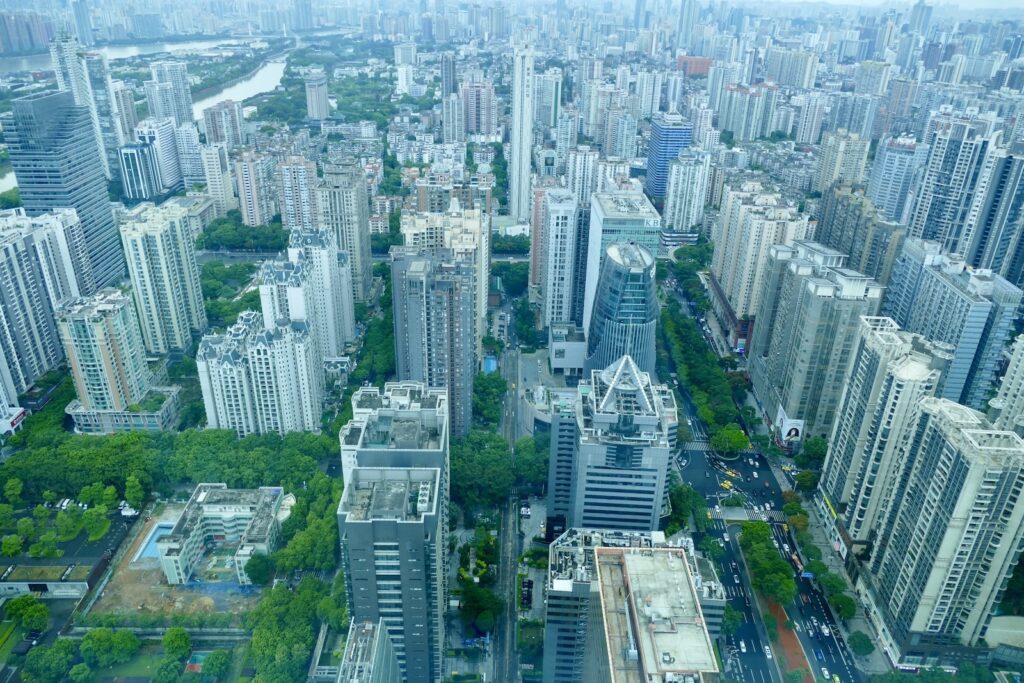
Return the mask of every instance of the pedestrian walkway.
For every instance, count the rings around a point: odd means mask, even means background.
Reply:
[[[712,510],[710,513],[712,519],[727,521],[766,521],[772,523],[785,523],[786,519],[785,514],[780,511],[773,510],[766,512],[759,512],[749,508],[723,507],[720,511]]]
[[[683,450],[706,452],[712,451],[711,450],[709,441],[697,440],[688,441],[683,444],[682,449]]]

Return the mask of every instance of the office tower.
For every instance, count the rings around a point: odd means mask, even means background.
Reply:
[[[122,81],[112,81],[112,88],[113,100],[115,104],[116,116],[121,133],[122,139],[128,139],[132,134],[138,122],[138,116],[135,107],[135,94],[131,87],[127,85]]]
[[[320,227],[320,217],[318,213],[318,203],[316,194],[317,178],[316,163],[301,156],[289,156],[279,161],[277,168],[277,199],[283,227],[287,230],[310,230]]]
[[[315,28],[311,0],[292,0],[292,28],[296,31],[307,31]]]
[[[181,189],[183,181],[176,141],[176,127],[172,118],[146,118],[137,125],[135,131],[135,141],[140,144],[148,145],[152,148],[153,158],[155,162],[159,179],[160,193],[166,193]]]
[[[322,359],[316,356],[314,343],[304,322],[282,320],[264,329],[262,315],[253,311],[243,311],[224,334],[206,335],[201,341],[196,358],[199,378],[209,429],[233,429],[241,438],[250,434],[274,433],[283,434],[293,431],[319,431],[321,400],[323,392]]]
[[[76,0],[71,3],[74,20],[75,33],[78,40],[82,45],[91,46],[95,44],[95,40],[91,24],[90,11],[87,0]]]
[[[826,133],[823,138],[816,176],[812,185],[813,191],[823,192],[835,183],[857,184],[863,181],[870,141],[844,129],[841,129],[834,133]]]
[[[871,171],[867,189],[868,196],[874,204],[889,220],[905,224],[904,213],[916,185],[920,180],[930,152],[927,144],[919,143],[912,137],[888,137],[881,141]]]
[[[674,43],[676,49],[691,50],[694,43],[694,34],[699,18],[700,8],[696,0],[682,0],[681,6],[676,28],[676,35]]]
[[[858,94],[865,94],[879,96],[888,95],[888,86],[892,73],[892,65],[884,62],[866,60],[857,64],[854,74],[854,92]]]
[[[464,107],[465,130],[467,134],[475,135],[494,136],[498,131],[496,97],[493,84],[489,81],[463,83],[461,87],[461,96]]]
[[[471,266],[473,272],[475,336],[476,351],[480,354],[482,339],[487,333],[487,315],[490,274],[490,238],[491,234],[490,215],[478,209],[462,209],[456,199],[445,213],[403,213],[400,227],[404,245],[422,251],[427,250],[432,252],[443,250],[452,257]]]
[[[175,128],[175,141],[179,163],[181,169],[183,184],[186,190],[205,183],[206,179],[201,154],[202,147],[200,143],[198,130],[194,123],[187,123]]]
[[[585,207],[590,205],[591,197],[596,187],[596,166],[601,154],[597,150],[587,146],[579,146],[568,150],[566,165],[566,185],[575,195],[579,205]]]
[[[652,198],[664,197],[668,177],[669,163],[683,150],[689,147],[692,141],[693,129],[692,125],[684,120],[681,115],[674,113],[660,113],[651,120],[651,135],[648,151],[645,185],[645,192]]]
[[[235,160],[234,173],[237,185],[243,224],[250,226],[265,225],[269,224],[276,212],[274,198],[274,163],[272,157],[252,151],[245,151]]]
[[[711,294],[713,309],[729,335],[731,347],[742,349],[747,347],[764,290],[769,251],[773,245],[791,244],[794,240],[803,240],[810,236],[812,229],[807,218],[783,200],[780,194],[766,189],[759,182],[748,181],[735,185],[726,185],[718,220],[713,225],[712,240],[718,247],[713,255],[711,271]]]
[[[587,337],[587,355],[583,372],[607,367],[622,356],[630,356],[642,372],[655,373],[655,339],[659,310],[655,281],[655,260],[651,252],[634,243],[622,242],[610,244],[606,251],[599,277],[593,311]]]
[[[831,430],[861,317],[877,315],[884,289],[870,278],[846,267],[844,254],[814,242],[798,241],[791,246],[775,245],[770,248],[763,294],[757,313],[749,360],[751,380],[764,411],[783,440],[793,442],[809,436],[828,436]]]
[[[637,75],[637,81],[636,88],[639,101],[640,116],[644,118],[650,117],[660,109],[661,97],[663,86],[664,72],[641,70]]]
[[[541,218],[544,241],[543,248],[543,265],[540,269],[540,283],[543,296],[543,310],[544,326],[549,327],[554,323],[572,320],[573,287],[575,282],[575,271],[576,251],[583,246],[576,242],[578,205],[577,199],[571,191],[558,189],[548,189],[544,193],[541,205]]]
[[[119,147],[119,170],[123,192],[127,199],[137,201],[155,199],[164,193],[157,164],[156,151],[152,145],[145,143],[134,143]]]
[[[442,139],[445,144],[465,142],[466,137],[464,109],[461,97],[453,93],[445,96],[442,102]]]
[[[563,108],[559,113],[556,125],[555,140],[556,159],[558,160],[559,171],[563,172],[566,166],[566,162],[570,150],[576,147],[579,129],[579,114],[575,107],[570,105]]]
[[[1011,432],[993,429],[979,412],[943,399],[925,398],[920,401],[916,419],[904,435],[899,457],[904,466],[875,530],[877,539],[863,578],[873,608],[866,612],[896,661],[935,661],[944,665],[963,660],[983,637],[1016,563],[1024,530],[1024,507],[1016,503],[1024,484],[1024,439]]]
[[[1021,289],[987,270],[968,270],[961,258],[943,253],[939,243],[908,238],[893,270],[882,314],[893,318],[902,328],[937,342],[944,342],[955,347],[953,359],[944,377],[938,396],[975,408],[983,407],[995,388],[1003,350],[1010,339],[1023,295]]]
[[[741,80],[741,65],[734,62],[728,62],[720,63],[716,61],[709,69],[708,75],[707,86],[710,107],[717,112],[721,112],[723,96],[727,87],[733,85],[738,85]]]
[[[396,66],[409,65],[415,65],[417,61],[417,45],[413,42],[403,42],[395,44],[393,49],[394,53],[394,62]]]
[[[827,98],[819,94],[810,93],[803,96],[802,104],[800,108],[800,115],[796,125],[795,142],[805,144],[817,144],[820,137],[827,104]]]
[[[829,452],[823,467],[819,492],[820,502],[835,513],[824,515],[829,536],[844,559],[849,553],[860,554],[870,544],[881,507],[895,483],[902,464],[899,458],[900,438],[914,422],[920,401],[935,394],[940,378],[950,359],[949,349],[904,331],[889,317],[862,317],[829,444]]]
[[[887,220],[864,194],[862,189],[836,184],[824,192],[819,206],[817,227],[815,231],[816,241],[849,256],[848,266],[871,277],[884,285],[888,283],[896,260],[901,252],[906,233],[905,226]]]
[[[57,314],[57,325],[76,390],[77,399],[67,406],[65,412],[74,418],[77,432],[105,433],[135,429],[162,430],[171,428],[177,421],[178,406],[177,387],[151,387],[152,376],[146,362],[144,346],[135,309],[128,294],[114,288],[105,288],[88,297],[70,300]]]
[[[458,94],[460,91],[456,73],[455,56],[454,52],[445,52],[440,55],[440,69],[441,90],[440,94],[443,99],[452,94]]]
[[[1020,335],[1013,343],[1009,350],[1010,358],[995,397],[989,401],[989,405],[994,428],[1014,431],[1019,434],[1024,435],[1024,335]]]
[[[614,243],[633,242],[654,255],[658,253],[661,225],[661,218],[647,196],[639,192],[599,192],[592,195],[590,206],[590,217],[587,238],[582,324],[584,329],[590,330],[591,316],[594,308],[599,276],[609,246]]]
[[[84,282],[82,294],[89,294],[97,287],[117,282],[123,274],[124,264],[101,165],[101,153],[91,126],[88,108],[75,106],[71,92],[46,92],[29,95],[13,101],[12,112],[2,118],[4,135],[24,208],[30,217],[59,208],[74,208],[81,221],[91,270]]]
[[[383,619],[376,622],[352,620],[345,643],[345,649],[341,658],[337,680],[349,683],[401,683],[402,677],[396,651]]]
[[[551,485],[551,515],[565,509],[567,526],[638,531],[656,530],[666,502],[671,453],[675,446],[677,413],[674,396],[667,386],[654,384],[649,374],[640,370],[629,356],[624,356],[606,368],[592,371],[578,386],[574,406],[566,408],[562,417],[570,419],[573,427],[552,432],[552,464],[549,470],[549,483],[563,476],[559,469],[568,467],[568,487]],[[556,460],[555,454],[563,442],[571,444],[572,458]]]
[[[924,0],[919,0],[912,6],[908,27],[913,32],[923,35],[927,34],[931,20],[934,7],[930,5],[925,4]]]
[[[722,132],[729,131],[737,142],[750,141],[770,135],[773,130],[773,121],[778,90],[775,85],[760,83],[752,86],[726,85],[722,93],[718,127]]]
[[[238,202],[235,192],[231,174],[231,169],[226,148],[221,144],[202,146],[200,153],[206,184],[206,192],[214,202],[216,213],[220,216],[224,216],[227,212],[238,208]]]
[[[243,126],[244,122],[241,103],[233,100],[224,100],[203,110],[203,120],[207,144],[224,144],[229,151],[239,146],[244,142]]]
[[[113,177],[117,167],[117,149],[125,140],[120,124],[116,98],[114,96],[106,57],[100,53],[76,52],[73,56],[68,75],[74,80],[66,89],[70,89],[74,95],[76,104],[89,108],[100,147],[104,153],[103,161],[106,178]]]
[[[339,250],[335,234],[329,230],[322,229],[309,232],[294,231],[290,234],[288,244],[288,259],[293,263],[303,263],[309,274],[309,282],[311,286],[308,315],[314,320],[312,327],[320,337],[319,341],[326,357],[344,356],[345,346],[355,339],[355,306],[352,300],[352,264],[348,252]]]
[[[321,71],[317,71],[307,75],[305,79],[306,109],[308,118],[314,120],[323,120],[330,117],[330,106],[328,98],[327,79],[326,74]]]
[[[449,426],[446,391],[413,382],[388,382],[383,390],[370,386],[359,389],[352,397],[353,419],[342,428],[340,435],[343,478],[346,486],[338,512],[343,565],[346,571],[350,612],[355,620],[382,620],[392,640],[399,661],[410,681],[435,681],[440,675],[444,651],[447,584],[446,570],[449,493],[448,454]],[[423,497],[419,486],[409,490],[415,501],[409,514],[389,515],[385,505],[372,504],[373,514],[358,518],[354,513],[354,501],[385,501],[366,488],[379,472],[390,472],[398,489],[424,472],[430,472],[431,489]],[[402,572],[381,571],[381,561],[401,563]],[[377,492],[381,495],[393,491],[390,486]]]
[[[369,301],[372,278],[372,264],[370,252],[369,207],[365,175],[359,164],[329,165],[324,170],[324,175],[315,188],[314,204],[318,226],[334,233],[337,247],[349,254],[352,272],[353,300],[358,303]],[[315,165],[309,164],[306,169],[313,170],[308,182],[315,182]],[[300,189],[304,178],[297,176],[294,181],[296,190]]]
[[[765,54],[764,69],[766,80],[772,81],[781,86],[787,86],[803,89],[813,89],[818,65],[818,57],[816,53],[802,50],[793,50],[777,47],[769,47]]]
[[[987,122],[956,115],[950,116],[932,115],[924,141],[929,147],[929,156],[910,211],[908,225],[912,236],[941,242],[945,250],[951,253],[960,253],[967,247],[962,230],[975,192],[984,187],[990,177],[991,168],[986,162],[990,155],[990,150],[998,141],[998,134],[989,134]]]
[[[703,151],[685,150],[669,163],[663,220],[665,230],[695,234],[703,220],[711,166],[711,155]]]
[[[1024,139],[1014,143],[1010,149],[1001,147],[993,149],[990,156],[991,171],[989,181],[982,191],[976,192],[966,224],[963,228],[966,260],[973,266],[992,270],[1018,285],[1024,284],[1024,176]]]
[[[512,111],[510,157],[508,166],[509,188],[509,213],[517,222],[527,222],[529,215],[530,195],[531,159],[533,144],[534,105],[533,100],[534,53],[531,47],[520,46],[515,49],[513,60]]]
[[[121,221],[120,232],[125,252],[135,305],[140,321],[145,348],[149,353],[166,354],[173,350],[188,350],[193,346],[191,333],[205,330],[207,321],[194,251],[194,241],[185,209],[172,205],[157,206],[146,204],[135,208]]]
[[[638,123],[636,117],[632,114],[623,110],[615,109],[608,112],[608,124],[606,128],[607,132],[603,148],[607,157],[618,159],[634,159],[637,155],[637,129]]]
[[[165,60],[150,63],[152,81],[146,82],[147,100],[151,91],[150,83],[154,83],[158,86],[168,85],[169,89],[157,87],[153,90],[158,94],[154,101],[150,102],[150,116],[156,118],[171,117],[177,125],[193,121],[192,100],[190,85],[187,70],[187,63],[179,61]]]
[[[561,68],[553,67],[540,74],[534,76],[534,92],[533,96],[535,109],[534,117],[535,123],[543,128],[548,129],[556,127],[561,104],[563,75]]]
[[[585,683],[589,681],[614,680],[606,673],[609,665],[604,636],[603,613],[600,608],[601,593],[595,561],[595,551],[607,548],[627,548],[638,554],[659,552],[669,546],[660,532],[625,532],[606,530],[570,528],[550,544],[545,597],[544,683]],[[692,538],[681,536],[673,547],[684,550],[684,555],[676,555],[685,565],[685,575],[677,565],[671,572],[692,586],[697,599],[696,603],[689,603],[690,610],[699,603],[700,621],[712,637],[719,636],[727,599],[726,590],[711,563],[696,553]],[[685,646],[690,654],[705,647],[693,640]],[[684,676],[697,674],[688,661]],[[661,586],[659,595],[670,595]]]
[[[423,382],[431,387],[445,387],[448,393],[452,434],[461,437],[469,432],[472,420],[472,387],[476,364],[475,322],[476,294],[474,286],[475,274],[471,265],[439,252],[430,254],[411,247],[393,247],[391,252],[394,311],[396,368],[399,379]]]

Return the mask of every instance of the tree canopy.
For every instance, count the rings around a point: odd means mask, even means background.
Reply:
[[[493,432],[473,429],[464,439],[454,441],[451,446],[450,461],[453,482],[458,482],[458,486],[452,487],[452,497],[458,504],[473,508],[497,505],[509,495],[515,480],[510,450],[508,444],[503,437]]]

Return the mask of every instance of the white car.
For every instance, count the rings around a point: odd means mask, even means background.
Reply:
[[[831,679],[830,674],[827,668],[823,667],[822,666],[821,672],[826,681],[830,681]]]
[[[740,649],[741,653],[745,653],[747,652],[747,648],[745,642],[741,640],[739,644]]]
[[[752,471],[752,475],[754,479],[759,479],[758,474],[755,470],[753,473]]]
[[[769,645],[765,645],[764,648],[765,654],[768,660],[774,659],[773,658],[772,652]]]

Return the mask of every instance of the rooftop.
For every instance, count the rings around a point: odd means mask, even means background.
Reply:
[[[92,296],[78,298],[67,303],[61,311],[59,317],[65,319],[86,319],[104,317],[121,309],[126,306],[131,305],[131,300],[129,295],[116,288],[106,288],[95,292]]]
[[[591,203],[599,206],[605,218],[636,219],[651,219],[660,221],[660,216],[645,194],[641,192],[597,192],[592,195]]]
[[[347,513],[347,522],[389,520],[404,522],[418,522],[424,515],[436,512],[439,475],[439,470],[422,468],[354,468],[346,484],[338,512]]]
[[[264,543],[286,495],[281,487],[262,487],[258,489],[229,489],[224,483],[202,483],[197,486],[184,510],[171,531],[160,536],[157,540],[161,545],[181,544],[195,531],[202,527],[203,520],[209,515],[225,514],[234,517],[251,517],[242,538],[242,542]]]
[[[612,683],[666,683],[718,671],[714,649],[705,624],[684,551],[678,548],[630,550],[603,547],[595,550],[601,605],[604,618]]]
[[[364,622],[358,623],[353,619],[348,635],[337,681],[352,683],[374,680],[374,673],[373,669],[375,654],[379,649],[379,639],[388,637],[382,621],[377,624],[370,622]]]

